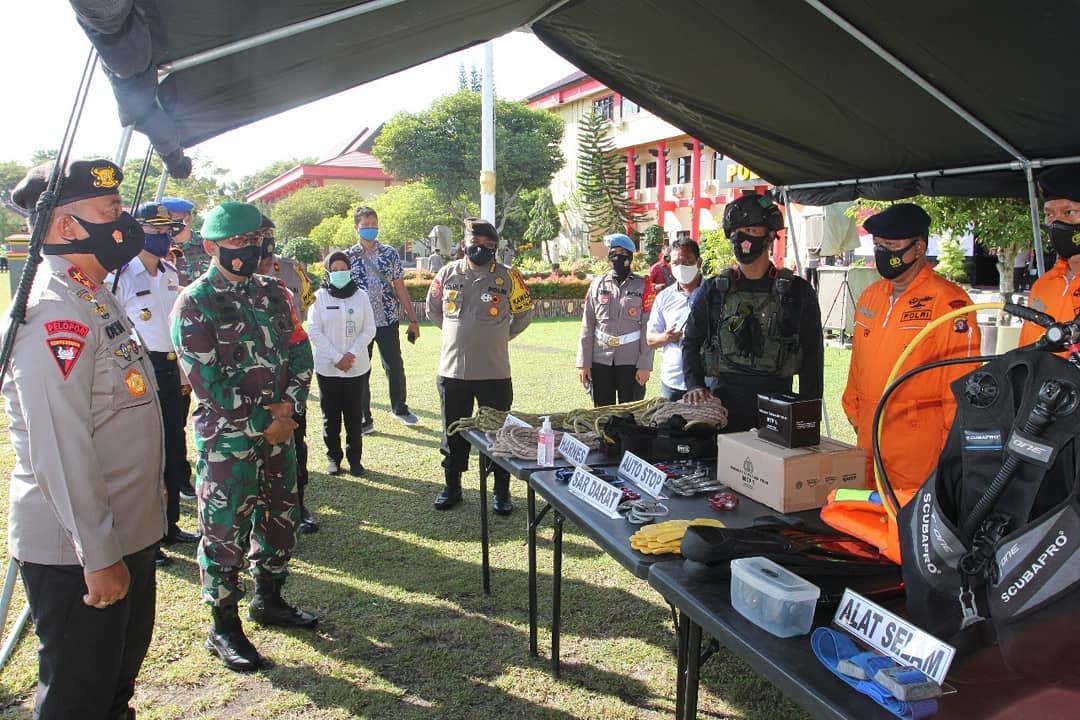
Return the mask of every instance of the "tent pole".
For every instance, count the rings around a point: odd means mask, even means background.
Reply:
[[[790,200],[787,192],[783,193],[783,200],[787,225],[787,238],[792,247],[797,271],[800,276],[804,274],[794,226]]]
[[[1036,258],[1038,276],[1041,277],[1045,271],[1045,264],[1042,238],[1040,230],[1040,220],[1034,175],[1031,164],[1027,163],[1024,168],[1025,176],[1027,181],[1030,216],[1032,224],[1033,246]]]
[[[331,13],[287,26],[279,28],[186,57],[159,66],[159,78],[170,73],[202,65],[221,58],[327,26],[365,14],[399,4],[405,0],[372,0]]]
[[[818,0],[805,0],[805,2],[847,33],[915,84],[1015,158],[1023,162],[1027,160],[1020,151],[952,99],[859,29]]]
[[[122,169],[124,164],[134,129],[133,125],[129,125],[123,127],[120,139],[114,158],[114,163]]]
[[[166,183],[169,177],[168,169],[163,169],[155,196],[155,203],[160,203],[164,194]]]

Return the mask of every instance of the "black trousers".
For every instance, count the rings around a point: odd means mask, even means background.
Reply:
[[[187,447],[185,429],[190,399],[181,393],[179,368],[176,359],[169,360],[166,353],[150,351],[149,356],[154,368],[163,421],[165,461],[164,477],[167,499],[167,520],[170,528],[177,523],[180,515],[180,488],[191,481],[192,469],[187,457]]]
[[[388,380],[390,404],[394,415],[405,415],[410,412],[406,400],[407,390],[400,343],[399,322],[383,327],[377,327],[375,337],[368,347],[369,361],[373,356],[373,348],[377,344],[379,348],[381,363]],[[368,383],[363,396],[362,407],[365,424],[372,422],[370,394],[370,383]]]
[[[362,427],[364,420],[362,405],[362,398],[369,393],[370,371],[360,376],[352,377],[327,376],[316,374],[320,395],[320,404],[323,415],[323,438],[328,458],[340,463],[344,459],[351,464],[361,463],[363,449],[362,438]],[[346,441],[344,453],[341,444],[341,430],[344,421]]]
[[[512,382],[510,378],[483,380],[463,380],[437,376],[437,382],[443,426],[443,436],[440,450],[443,456],[442,466],[446,471],[448,482],[455,473],[459,479],[463,471],[467,470],[471,445],[460,435],[447,436],[446,429],[454,421],[474,415],[474,406],[485,406],[509,412],[513,398]],[[496,488],[508,488],[509,473],[496,466],[493,471]]]
[[[293,419],[297,424],[297,428],[294,429],[294,442],[296,454],[297,470],[297,488],[302,501],[304,490],[308,484],[309,476],[307,465],[308,463],[308,447],[306,441],[306,413],[298,413],[293,415]]]
[[[102,610],[84,605],[83,596],[87,591],[82,567],[78,565],[44,565],[20,562],[21,574],[39,642],[39,675],[34,714],[35,720],[113,720],[126,710],[134,692],[135,681],[150,643],[155,617],[156,585],[154,559],[157,543],[123,558],[131,576],[131,586],[125,599]]]
[[[645,386],[638,384],[635,378],[637,368],[632,365],[601,365],[593,364],[592,369],[592,396],[595,407],[631,402],[643,399],[645,395]]]

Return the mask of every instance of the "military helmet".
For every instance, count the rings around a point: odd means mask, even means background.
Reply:
[[[750,226],[763,225],[769,230],[776,231],[784,228],[784,220],[779,208],[769,195],[748,194],[726,204],[723,216],[722,225],[725,234],[728,238],[732,238],[737,229]]]

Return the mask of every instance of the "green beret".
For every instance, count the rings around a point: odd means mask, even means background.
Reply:
[[[254,204],[235,202],[223,202],[207,214],[200,233],[204,239],[215,242],[259,230],[262,222],[262,214]]]

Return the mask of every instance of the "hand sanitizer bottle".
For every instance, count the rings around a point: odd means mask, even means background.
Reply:
[[[543,424],[537,435],[537,464],[542,467],[554,467],[555,448],[554,444],[555,440],[554,432],[548,416],[543,416]]]

